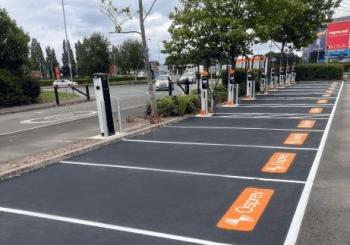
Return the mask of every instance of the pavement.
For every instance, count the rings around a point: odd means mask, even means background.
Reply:
[[[95,100],[82,103],[78,103],[56,107],[47,106],[43,108],[37,105],[4,109],[0,109],[0,163],[24,157],[30,154],[34,154],[48,150],[55,149],[80,140],[99,135],[99,131]],[[146,109],[146,100],[148,102],[147,85],[143,84],[137,85],[125,85],[111,86],[110,91],[115,119],[117,118],[116,107],[116,97],[120,99],[121,115],[124,129],[131,126],[127,122],[127,118],[139,116],[144,116]],[[162,91],[155,93],[159,97],[167,95],[167,91]],[[94,92],[91,90],[91,97],[94,98]],[[174,93],[180,93],[178,87]]]
[[[133,137],[57,163],[49,167],[28,173],[20,177],[5,181],[0,184],[0,244],[213,244],[295,244],[301,227],[301,244],[332,244],[311,236],[315,225],[326,229],[328,225],[318,224],[315,219],[321,220],[322,204],[316,207],[321,189],[314,189],[307,210],[307,205],[318,167],[326,168],[324,161],[329,155],[320,160],[325,148],[330,147],[327,139],[343,87],[341,82],[312,82],[298,84],[267,95],[258,96],[256,101],[243,102],[239,107],[219,109],[215,116],[208,118],[191,118],[142,136]],[[344,185],[346,181],[345,171],[338,182],[334,182],[334,173],[326,171],[326,175],[336,184]],[[339,197],[342,192],[332,193],[332,187],[324,187],[328,197]],[[342,200],[333,201],[346,206],[348,198],[343,196]],[[330,96],[324,97],[326,89],[334,87]],[[329,232],[335,232],[346,239],[346,235],[339,234],[335,225]],[[343,160],[338,169],[345,168],[347,163]],[[339,123],[338,130],[344,128],[346,123]],[[339,215],[347,209],[338,209]],[[301,225],[306,210],[306,220]],[[312,92],[307,89],[320,91]]]

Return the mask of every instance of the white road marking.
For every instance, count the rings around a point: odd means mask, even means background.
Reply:
[[[239,107],[242,108],[303,108],[316,107],[314,106],[321,107],[330,107],[334,104],[317,104],[301,105],[303,104],[297,105],[286,105],[288,104],[282,105],[284,104],[279,105],[275,105],[261,104],[252,105],[246,104],[240,104]]]
[[[28,119],[26,120],[20,121],[21,124],[43,124],[59,122],[63,121],[70,120],[78,119],[84,117],[89,117],[97,115],[97,112],[95,111],[75,111],[77,112],[72,112],[47,116],[40,117]]]
[[[250,127],[229,127],[211,126],[163,126],[166,128],[173,128],[192,129],[220,129],[227,130],[225,129],[240,130],[253,130],[272,131],[295,131],[316,132],[322,132],[325,130],[309,129],[297,129],[275,128],[268,128]]]
[[[240,114],[247,115],[282,115],[291,116],[295,116],[311,115],[308,113],[282,113],[264,112],[238,112],[234,113],[226,112],[219,112],[221,113],[216,113],[216,115],[236,115]],[[324,113],[320,115],[325,115],[329,116],[331,114]]]
[[[287,245],[293,245],[296,243],[301,225],[305,212],[312,188],[317,172],[323,152],[325,147],[326,141],[328,137],[331,125],[334,118],[335,113],[343,87],[343,81],[342,83],[336,101],[329,120],[325,129],[325,131],[321,140],[320,145],[308,176],[307,180],[300,198],[295,212],[284,244]]]
[[[325,99],[325,97],[286,97],[282,96],[278,97],[267,97],[260,96],[254,100],[257,101],[267,101],[290,100],[312,100]],[[327,97],[327,99],[334,99],[337,97]]]
[[[328,120],[328,118],[324,117],[316,117],[309,115],[311,116],[290,116],[286,117],[270,116],[217,116],[213,118],[226,119],[275,119],[279,120],[294,119],[311,119],[324,120]]]
[[[163,144],[185,145],[206,146],[216,146],[229,147],[250,148],[274,149],[276,149],[295,150],[308,151],[317,151],[317,148],[306,148],[298,147],[300,148],[292,147],[273,146],[257,145],[252,145],[232,144],[225,144],[209,143],[191,142],[187,142],[167,141],[145,140],[127,139],[123,139],[123,141],[128,142],[146,143]]]
[[[302,106],[308,106],[310,107],[323,105],[332,106],[335,104],[319,104],[315,103],[309,104],[304,103],[296,104],[287,104],[275,103],[271,104],[265,103],[267,104],[240,104],[239,107],[244,107],[251,106],[260,107],[258,106],[264,107],[275,106],[288,107],[292,107],[297,106],[295,107]]]
[[[190,175],[200,176],[213,177],[232,179],[233,179],[256,180],[266,182],[281,182],[286,183],[305,184],[305,181],[279,179],[263,178],[247,176],[241,176],[221,174],[216,174],[201,172],[186,171],[178,170],[166,169],[152,168],[122,165],[99,164],[95,163],[77,162],[71,161],[60,161],[60,163],[72,165],[88,166],[93,167],[97,167],[114,168],[121,169],[136,170],[156,172],[169,173],[175,174]]]
[[[13,131],[5,133],[0,134],[0,136],[4,136],[13,134],[23,132],[32,130],[37,129],[44,128],[46,127],[58,125],[62,123],[66,123],[75,121],[83,119],[91,118],[92,117],[97,116],[97,114],[93,114],[95,115],[91,115],[77,118],[69,120],[56,122],[57,123],[51,123],[44,125],[37,126],[24,129],[20,130]]]
[[[0,207],[0,212],[15,214],[44,219],[49,220],[58,221],[73,224],[75,224],[104,229],[124,232],[153,237],[161,238],[189,243],[205,245],[228,245],[228,244],[209,241],[195,238],[176,235],[171,234],[152,231],[128,227],[109,224],[87,220],[80,219],[43,213],[29,211],[18,209],[8,208],[4,207]]]

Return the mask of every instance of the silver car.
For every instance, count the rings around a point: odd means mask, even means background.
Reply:
[[[159,75],[156,79],[155,87],[156,85],[156,91],[169,90],[169,88],[170,76],[168,75]]]
[[[55,80],[53,83],[53,87],[62,88],[73,87],[78,85],[77,83],[66,79],[61,79],[59,80]]]

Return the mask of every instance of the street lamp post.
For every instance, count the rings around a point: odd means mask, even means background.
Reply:
[[[70,76],[71,81],[73,81],[72,67],[71,63],[70,54],[70,46],[67,33],[66,22],[65,8],[64,4],[64,0],[62,0],[62,7],[63,11],[64,25],[66,41],[66,46],[68,57],[69,66]]]

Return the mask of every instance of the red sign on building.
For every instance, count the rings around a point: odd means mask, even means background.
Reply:
[[[328,50],[340,50],[349,49],[349,43],[350,25],[350,21],[343,21],[341,22],[335,22],[328,25],[327,36],[327,44]]]

